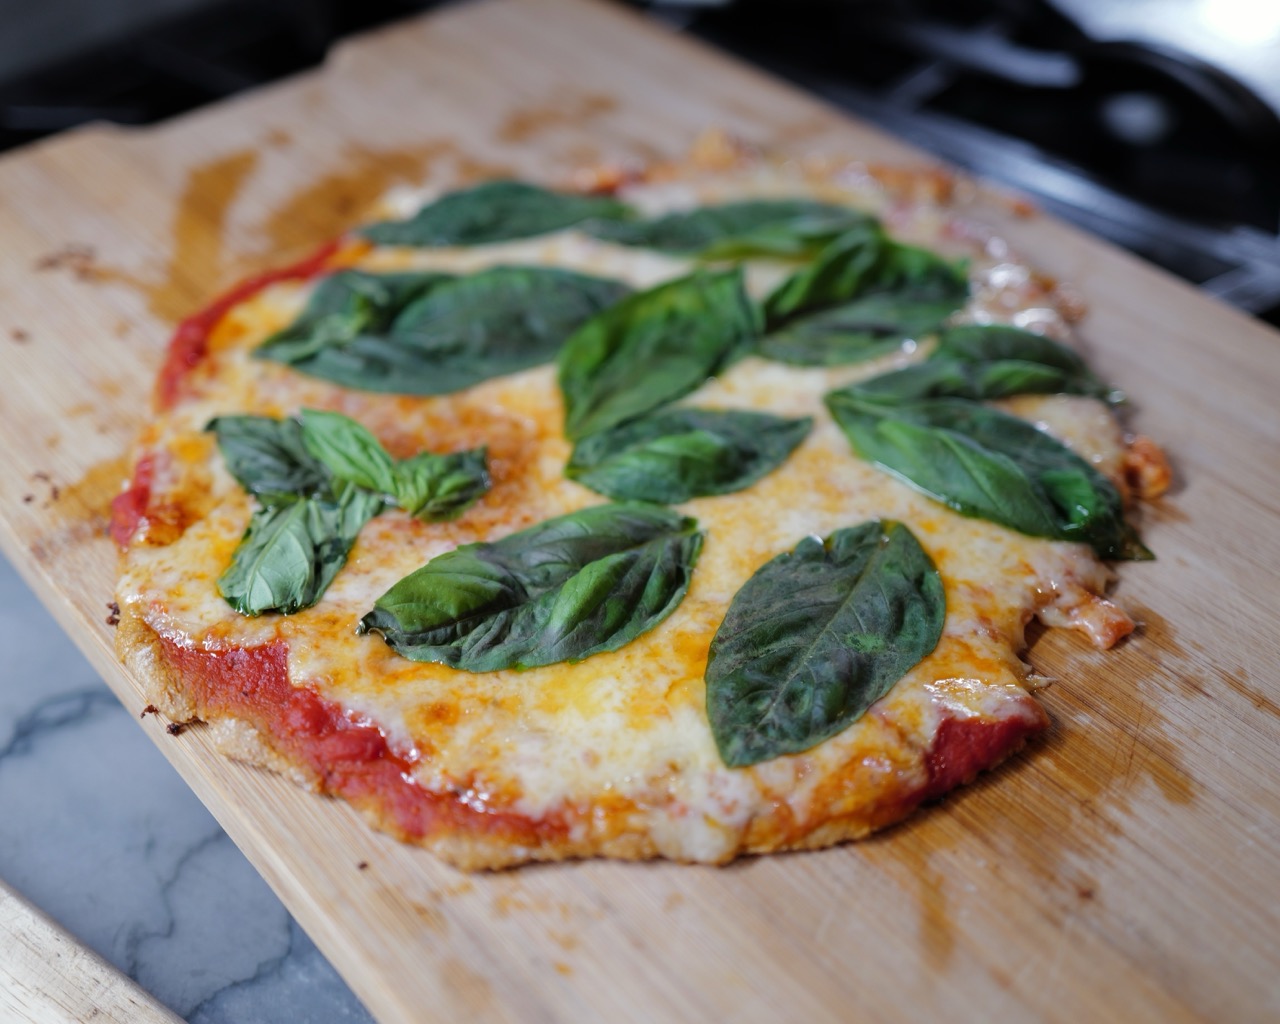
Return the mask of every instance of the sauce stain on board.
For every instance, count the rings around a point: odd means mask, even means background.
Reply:
[[[125,285],[144,295],[148,309],[164,322],[176,322],[196,310],[228,285],[262,270],[287,263],[369,218],[373,204],[395,185],[421,183],[439,158],[450,159],[453,180],[462,182],[509,173],[509,168],[470,157],[448,141],[427,141],[415,146],[387,148],[351,145],[339,156],[336,165],[300,188],[248,226],[248,235],[262,240],[251,247],[232,245],[227,236],[232,210],[259,168],[261,149],[234,151],[192,167],[177,202],[171,225],[172,243],[165,263],[149,272],[115,267],[103,262],[91,246],[68,244],[37,261],[35,269],[68,271],[80,280]]]
[[[611,96],[595,93],[562,94],[538,105],[518,108],[510,112],[500,125],[497,135],[501,141],[512,144],[522,144],[553,129],[580,127],[617,109],[619,103]]]

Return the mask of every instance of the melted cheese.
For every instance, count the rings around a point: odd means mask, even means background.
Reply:
[[[782,467],[744,492],[692,501],[682,508],[700,521],[707,540],[688,595],[668,620],[624,648],[576,664],[476,675],[399,658],[377,636],[355,636],[355,624],[387,588],[434,556],[464,543],[497,537],[603,499],[562,476],[569,453],[553,367],[544,367],[486,382],[456,395],[422,398],[373,395],[337,387],[249,357],[255,345],[298,313],[312,286],[282,282],[232,311],[217,328],[195,394],[162,418],[146,446],[171,455],[152,500],[192,509],[191,525],[169,544],[139,535],[128,553],[120,600],[139,608],[153,628],[211,647],[288,641],[290,678],[380,727],[422,785],[480,808],[498,807],[534,818],[557,814],[568,820],[577,849],[603,848],[621,833],[646,834],[657,852],[673,858],[720,862],[740,850],[800,843],[828,822],[875,807],[907,781],[924,785],[920,755],[943,717],[993,716],[1026,700],[1027,667],[1019,659],[1025,623],[1039,610],[1054,609],[1060,623],[1105,587],[1107,571],[1085,547],[1038,540],[952,513],[856,458],[821,404],[826,391],[918,357],[912,351],[860,366],[810,370],[748,358],[686,400],[693,404],[815,416],[815,430]],[[722,765],[707,725],[703,676],[709,643],[733,595],[760,565],[800,540],[877,517],[905,521],[934,559],[946,585],[947,610],[943,641],[860,722],[806,753],[736,771]],[[238,617],[218,594],[216,584],[248,520],[252,503],[226,471],[202,427],[216,414],[250,411],[284,416],[306,406],[339,410],[371,428],[396,455],[489,446],[494,488],[456,523],[424,524],[393,511],[366,526],[342,571],[317,606],[291,616]],[[463,272],[500,263],[554,264],[647,286],[686,272],[689,262],[603,243],[570,231],[544,238],[461,250],[374,250],[360,260],[367,269],[442,268]],[[1067,327],[1028,268],[948,233],[946,211],[927,205],[895,210],[891,222],[898,236],[973,258],[974,298],[960,319],[1033,322],[1062,335]],[[627,198],[652,211],[748,195],[810,194],[883,208],[883,196],[772,171],[696,189],[680,183],[635,189]],[[1113,473],[1123,462],[1123,442],[1106,408],[1088,399],[1036,398],[1006,403]],[[765,266],[751,271],[750,288],[762,294],[787,270]],[[879,820],[869,809],[854,834]]]

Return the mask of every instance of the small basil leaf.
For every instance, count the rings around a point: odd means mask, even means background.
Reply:
[[[1113,484],[1057,440],[1020,419],[967,400],[946,398],[894,402],[867,395],[856,386],[828,394],[826,403],[858,454],[961,514],[985,519],[1033,536],[1087,543],[1104,559],[1136,557],[1131,532],[1123,520],[1121,497]]]
[[[347,386],[372,391],[422,395],[453,393],[493,377],[512,373],[553,359],[561,344],[578,326],[628,293],[621,283],[553,268],[494,267],[463,277],[437,280],[430,288],[423,288],[358,332],[322,346],[283,352],[269,341],[257,355],[288,362],[299,371]]]
[[[1067,393],[1088,395],[1112,402],[1122,401],[1123,395],[1107,385],[1092,372],[1079,354],[1051,338],[1007,325],[973,325],[952,326],[940,332],[938,345],[930,357],[935,360],[950,360],[982,366],[983,394],[976,397],[990,398],[1019,393]],[[1020,375],[1026,377],[1028,383],[1020,385],[1016,383]]]
[[[840,235],[821,250],[815,260],[786,279],[766,298],[764,306],[767,325],[772,329],[798,314],[815,311],[850,300],[867,291],[890,243],[877,223],[869,221]]]
[[[477,245],[535,236],[571,227],[588,219],[607,220],[627,219],[634,215],[629,206],[609,197],[555,192],[517,181],[491,181],[471,188],[452,192],[425,206],[408,220],[379,222],[360,229],[360,234],[378,244],[421,247]]]
[[[741,268],[722,271],[702,271],[634,295],[596,316],[569,338],[560,352],[559,377],[566,413],[566,435],[575,440],[633,419],[691,392],[751,347],[759,329],[759,311],[746,295]]]
[[[361,621],[360,632],[377,631],[396,652],[412,660],[436,662],[475,672],[531,667],[581,659],[618,648],[662,622],[683,599],[703,540],[695,521],[665,509],[637,504],[595,506],[547,521],[494,542],[465,545],[433,559],[389,589]]]
[[[812,253],[836,235],[870,219],[866,215],[843,206],[802,199],[771,199],[744,201],[675,212],[649,220],[604,222],[589,225],[587,230],[598,237],[621,244],[710,259],[740,259],[755,256],[797,257]]]
[[[371,432],[359,423],[339,413],[304,408],[301,412],[301,433],[303,444],[311,455],[326,465],[336,478],[384,495],[395,494],[395,461]]]
[[[578,442],[566,469],[566,476],[610,498],[669,503],[683,502],[695,497],[725,494],[745,488],[780,465],[810,431],[812,419],[786,419],[761,413],[674,407],[589,436]]]
[[[872,222],[839,236],[813,262],[782,283],[764,302],[769,331],[759,346],[760,355],[799,365],[835,365],[877,357],[933,330],[963,305],[969,290],[964,268],[925,250],[892,241]]]
[[[751,765],[784,754],[804,751],[845,729],[937,646],[945,616],[945,591],[935,566],[908,528],[899,523],[874,521],[835,532],[824,541],[811,537],[762,566],[736,594],[712,642],[706,672],[707,713],[723,762],[732,767]]]
[[[354,487],[342,487],[336,496],[301,498],[284,504],[256,509],[228,568],[217,581],[220,594],[240,613],[251,616],[273,611],[290,614],[316,604],[343,565],[362,527],[384,507],[382,498]]]
[[[900,349],[906,340],[918,339],[932,331],[959,307],[953,296],[938,297],[930,290],[905,289],[899,292],[874,293],[812,314],[797,317],[762,337],[757,353],[766,358],[794,365],[811,366],[831,366],[851,364],[878,358]]]
[[[414,517],[427,521],[441,521],[457,518],[490,488],[491,482],[487,467],[486,449],[482,448],[443,455],[424,452],[398,463],[394,471],[394,491],[398,506]]]
[[[287,364],[299,364],[300,368],[326,350],[347,345],[365,334],[377,335],[385,331],[395,316],[409,301],[449,278],[446,274],[430,272],[378,274],[348,269],[325,277],[317,285],[303,311],[290,325],[266,339],[254,353],[259,357]]]
[[[328,487],[331,476],[326,466],[307,451],[302,441],[300,424],[296,420],[244,415],[215,417],[205,428],[214,432],[228,470],[246,491],[257,496],[265,505],[291,499],[295,495],[309,494]]]

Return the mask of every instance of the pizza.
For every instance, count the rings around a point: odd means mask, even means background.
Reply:
[[[246,282],[177,327],[155,387],[156,411],[135,445],[132,476],[113,504],[112,535],[120,547],[118,649],[159,709],[176,723],[203,723],[223,752],[355,806],[378,828],[469,870],[588,856],[722,863],[744,854],[829,846],[889,825],[1002,761],[1048,724],[1033,691],[1044,682],[1021,657],[1028,622],[1079,630],[1105,649],[1133,630],[1132,620],[1105,596],[1117,561],[1150,557],[1132,526],[1135,505],[1168,485],[1168,466],[1152,441],[1126,435],[1116,409],[1123,396],[1095,375],[1075,345],[1082,303],[970,218],[969,189],[946,174],[763,154],[715,135],[682,161],[635,170],[597,169],[558,187],[494,180],[436,195],[389,195],[375,219],[298,263]]]

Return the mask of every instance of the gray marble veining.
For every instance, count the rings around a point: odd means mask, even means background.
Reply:
[[[207,811],[4,560],[0,561],[0,878],[183,1017],[198,1024],[256,1024],[270,1022],[369,1022],[367,1012]]]

